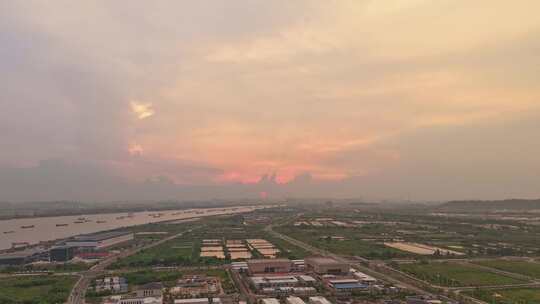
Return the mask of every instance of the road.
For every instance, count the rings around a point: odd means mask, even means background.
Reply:
[[[395,278],[386,274],[360,264],[355,261],[312,246],[308,244],[280,233],[272,229],[272,225],[268,225],[265,229],[267,232],[290,243],[314,254],[331,257],[337,260],[348,264],[367,274],[376,278],[379,280],[401,287],[422,295],[435,296],[434,294],[424,289],[419,287]],[[465,295],[461,295],[471,303],[480,304],[489,304],[485,302]],[[360,258],[361,261],[373,265],[368,259]],[[440,297],[447,300],[452,300],[446,296],[438,295]],[[376,266],[380,266],[388,267],[384,264]],[[455,290],[459,292],[460,290]]]
[[[92,280],[104,272],[106,268],[119,259],[124,258],[137,253],[142,250],[149,249],[181,236],[194,230],[202,227],[193,228],[168,237],[143,247],[135,248],[118,253],[102,260],[92,267],[87,271],[79,273],[80,279],[76,283],[73,288],[67,302],[69,304],[85,304],[85,293]]]
[[[359,270],[378,279],[392,284],[397,285],[415,292],[419,294],[428,295],[434,295],[429,292],[418,287],[402,281],[396,279],[388,275],[374,270],[370,268],[360,264],[356,261],[351,260],[337,255],[332,253],[315,247],[280,233],[272,229],[272,225],[268,225],[265,230],[274,236],[282,239],[290,243],[314,254],[319,255],[331,257],[341,262],[343,262],[353,266]],[[366,261],[368,260],[362,259]]]

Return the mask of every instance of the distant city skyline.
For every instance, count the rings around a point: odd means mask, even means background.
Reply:
[[[540,196],[540,58],[540,1],[512,1],[418,0],[358,1],[119,1],[6,1],[0,2],[0,141],[0,201],[78,200],[82,201],[321,197],[432,201],[475,199],[536,198]]]

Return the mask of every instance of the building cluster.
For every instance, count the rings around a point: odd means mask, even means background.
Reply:
[[[253,256],[243,240],[227,240],[226,243],[227,250],[229,253],[231,260],[245,259],[249,259]]]
[[[190,276],[185,276],[181,279],[177,280],[176,285],[168,290],[172,297],[185,299],[186,298],[196,298],[214,296],[222,293],[220,281],[218,278],[201,275],[188,275]]]
[[[237,272],[242,279],[242,283],[256,296],[261,304],[332,304],[322,295],[330,295],[335,298],[343,298],[355,294],[379,292],[388,292],[383,285],[379,284],[376,279],[364,273],[352,268],[346,263],[327,257],[309,257],[304,260],[272,259],[254,259],[243,262],[231,263],[232,271]]]
[[[42,246],[29,248],[0,254],[0,265],[23,265],[39,261],[62,262],[66,262],[71,260],[76,257],[87,260],[90,259],[99,259],[108,256],[110,248],[123,243],[130,241],[134,239],[133,233],[125,231],[113,231],[111,232],[104,232],[75,236],[67,240],[48,248]]]
[[[232,260],[246,260],[252,258],[253,254],[256,253],[265,258],[276,258],[280,251],[275,245],[264,239],[232,239],[228,240],[214,239],[204,239],[201,244],[200,253],[200,257],[212,257],[220,259],[224,259],[228,256]]]
[[[103,303],[106,304],[163,304],[163,291],[164,287],[162,283],[158,282],[153,282],[141,286],[137,288],[134,292],[124,295],[117,295],[108,297],[104,299]]]
[[[126,293],[128,290],[128,285],[126,279],[122,277],[107,277],[100,279],[95,280],[95,285],[94,289],[96,293],[110,292],[114,294],[122,293]]]
[[[202,257],[214,257],[220,259],[224,259],[225,255],[223,247],[222,240],[218,239],[205,239],[201,241],[203,242],[202,243],[200,255]]]
[[[276,258],[277,254],[281,251],[278,248],[268,241],[263,239],[247,239],[246,241],[250,249],[255,250],[263,256],[263,257],[272,259]]]

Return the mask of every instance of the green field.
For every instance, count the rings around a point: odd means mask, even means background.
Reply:
[[[169,241],[152,248],[143,250],[134,255],[124,258],[110,266],[111,269],[115,269],[129,267],[137,267],[154,266],[158,265],[162,266],[191,265],[198,255],[198,254],[194,249],[194,245],[193,241],[184,239],[183,236]]]
[[[348,229],[329,227],[323,227],[315,228],[313,227],[307,228],[287,226],[277,227],[276,230],[295,239],[308,243],[318,248],[330,251],[337,254],[353,256],[360,256],[368,258],[375,258],[387,259],[391,258],[411,256],[411,254],[379,244],[375,242],[362,240],[359,236],[359,232],[353,229]],[[337,235],[344,236],[347,240],[332,240],[321,236]]]
[[[12,277],[0,279],[0,303],[5,304],[17,303],[32,304],[65,303],[73,286],[77,280],[77,277],[69,276],[57,276],[47,275],[45,276],[38,276]]]
[[[535,278],[540,278],[540,263],[521,261],[496,260],[495,260],[488,260],[484,261],[476,262],[476,264],[497,269],[504,271],[520,274],[528,276]]]
[[[524,288],[522,289],[512,289],[492,291],[486,290],[477,290],[466,293],[469,295],[478,299],[485,301],[489,303],[498,304],[536,304],[540,303],[540,289],[530,289]]]
[[[462,264],[443,262],[434,262],[430,263],[403,264],[399,265],[399,269],[420,279],[441,286],[478,286],[501,285],[523,283],[523,281],[475,268],[474,266],[462,265]]]

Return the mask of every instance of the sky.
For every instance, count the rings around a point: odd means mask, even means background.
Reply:
[[[315,197],[360,198],[368,200],[426,200],[540,198],[540,1],[533,0],[384,0],[299,0],[105,1],[29,1],[2,0],[0,6],[0,201],[82,200],[80,201]]]

